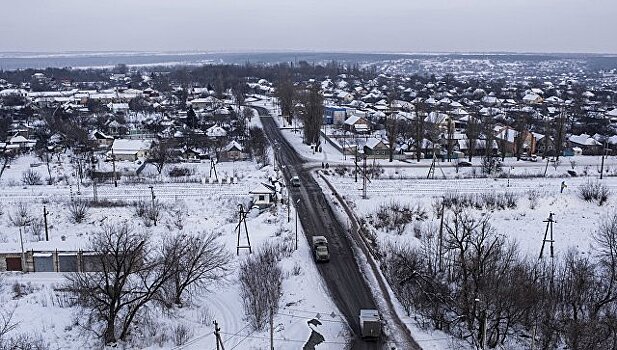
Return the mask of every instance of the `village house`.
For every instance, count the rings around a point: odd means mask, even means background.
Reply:
[[[107,152],[107,157],[115,157],[116,160],[121,161],[135,161],[140,158],[146,158],[148,155],[153,143],[152,140],[141,140],[137,139],[133,140],[127,139],[115,139],[113,142],[111,151]]]
[[[343,129],[346,131],[352,132],[360,134],[369,133],[370,131],[370,124],[365,118],[354,115],[346,119],[343,124]]]
[[[254,189],[249,192],[252,196],[252,204],[260,208],[265,208],[270,206],[276,203],[276,190],[274,186],[262,183],[258,187]]]
[[[381,140],[375,138],[371,138],[365,143],[364,148],[364,154],[373,158],[387,158],[389,155],[389,147]]]
[[[235,161],[244,160],[247,158],[247,154],[244,152],[244,148],[237,141],[233,140],[225,147],[221,153],[221,161]]]

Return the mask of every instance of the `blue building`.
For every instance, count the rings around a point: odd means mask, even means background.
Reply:
[[[326,106],[324,109],[324,116],[323,123],[329,125],[336,124],[342,124],[347,117],[346,109],[342,107],[332,106]]]

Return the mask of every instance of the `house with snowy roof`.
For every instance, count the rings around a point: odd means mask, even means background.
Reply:
[[[115,139],[113,142],[111,151],[106,154],[111,157],[115,157],[116,160],[123,161],[134,161],[140,158],[144,158],[148,156],[150,150],[153,144],[152,140],[126,139]]]
[[[262,183],[248,193],[252,195],[252,202],[254,206],[261,208],[265,208],[270,206],[276,203],[276,189],[274,186]]]
[[[381,140],[376,138],[369,138],[366,142],[363,148],[365,156],[370,156],[373,158],[385,158],[389,156],[389,146]]]
[[[370,123],[364,118],[356,115],[352,115],[344,121],[343,126],[344,130],[360,134],[370,133]]]
[[[244,160],[247,158],[247,154],[244,151],[244,147],[234,140],[233,140],[224,147],[222,153],[221,151],[221,156],[220,161],[235,161]]]
[[[602,154],[603,147],[602,143],[596,140],[587,134],[582,134],[578,135],[572,135],[567,139],[568,147],[576,151],[576,148],[580,149],[583,155],[597,155]]]

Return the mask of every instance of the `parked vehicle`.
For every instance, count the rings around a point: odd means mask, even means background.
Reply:
[[[315,262],[328,262],[330,258],[327,239],[323,236],[312,236],[312,246]]]
[[[377,310],[373,309],[360,309],[360,321],[361,337],[365,339],[376,339],[381,336],[382,328],[382,323],[381,319]]]

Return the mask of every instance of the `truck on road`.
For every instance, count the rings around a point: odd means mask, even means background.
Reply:
[[[327,239],[323,236],[312,236],[312,247],[314,258],[316,262],[328,262],[330,258]]]
[[[359,319],[360,321],[361,337],[365,339],[378,339],[381,335],[382,328],[382,324],[381,319],[377,310],[373,309],[361,309]]]

